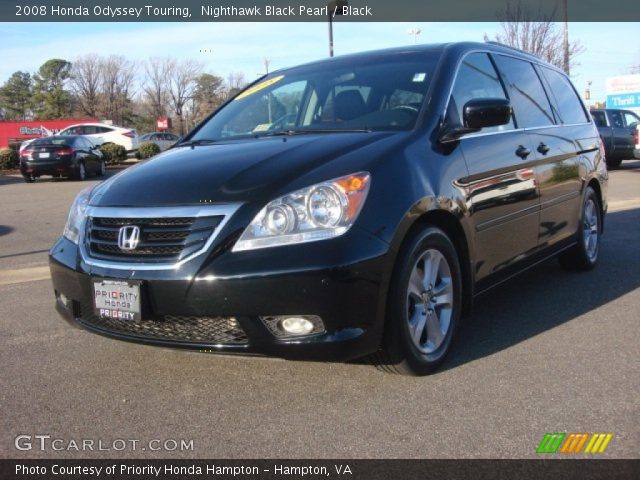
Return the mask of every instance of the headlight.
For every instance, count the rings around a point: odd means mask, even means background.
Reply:
[[[67,239],[76,244],[79,244],[79,236],[85,220],[85,214],[89,201],[93,187],[93,186],[84,189],[77,195],[71,207],[63,234]]]
[[[297,191],[272,201],[261,210],[246,229],[233,248],[233,252],[315,241],[337,237],[347,232],[356,220],[368,193],[370,182],[370,175],[365,171],[314,185]]]

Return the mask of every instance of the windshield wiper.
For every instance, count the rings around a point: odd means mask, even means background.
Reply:
[[[173,146],[178,147],[189,146],[193,149],[195,146],[211,144],[216,142],[216,140],[208,139],[195,139],[197,140],[192,140],[178,143]]]
[[[373,130],[366,128],[361,128],[357,129],[312,129],[292,130],[294,129],[276,131],[272,132],[268,132],[260,136],[290,136],[308,134],[338,133],[369,133]]]

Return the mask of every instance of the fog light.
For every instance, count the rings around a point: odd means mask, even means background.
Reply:
[[[57,298],[59,302],[63,307],[68,308],[69,308],[70,303],[70,299],[65,295],[61,293],[57,293]]]
[[[281,316],[262,316],[260,319],[273,335],[280,338],[294,337],[319,334],[325,331],[324,323],[320,317],[315,315],[283,315]]]
[[[283,330],[288,333],[294,335],[303,335],[308,334],[315,328],[312,322],[304,318],[300,317],[288,317],[280,321],[280,325]]]

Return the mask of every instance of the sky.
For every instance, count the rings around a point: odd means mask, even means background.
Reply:
[[[328,35],[326,23],[221,23],[115,23],[0,23],[0,85],[16,70],[35,72],[42,63],[51,58],[61,58],[71,61],[84,54],[95,53],[105,56],[115,54],[139,61],[152,57],[192,58],[202,63],[207,72],[225,77],[231,72],[243,72],[248,82],[264,72],[264,59],[270,59],[270,71],[323,58],[328,55]],[[569,23],[569,36],[571,41],[578,40],[586,49],[577,59],[579,65],[572,70],[572,79],[581,95],[591,81],[591,101],[603,101],[606,97],[606,78],[631,73],[631,66],[640,65],[640,43],[636,41],[640,25],[636,23]],[[407,30],[418,27],[421,31],[416,43],[436,43],[458,41],[482,41],[485,33],[490,37],[500,30],[500,23],[357,23],[335,22],[334,27],[335,55],[412,44],[413,40]]]

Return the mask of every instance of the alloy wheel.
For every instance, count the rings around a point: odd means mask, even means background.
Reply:
[[[407,292],[407,314],[408,330],[413,344],[421,353],[431,354],[438,350],[445,340],[451,325],[454,299],[454,292],[450,266],[444,255],[436,249],[427,249],[420,257],[414,266],[410,277]]]

